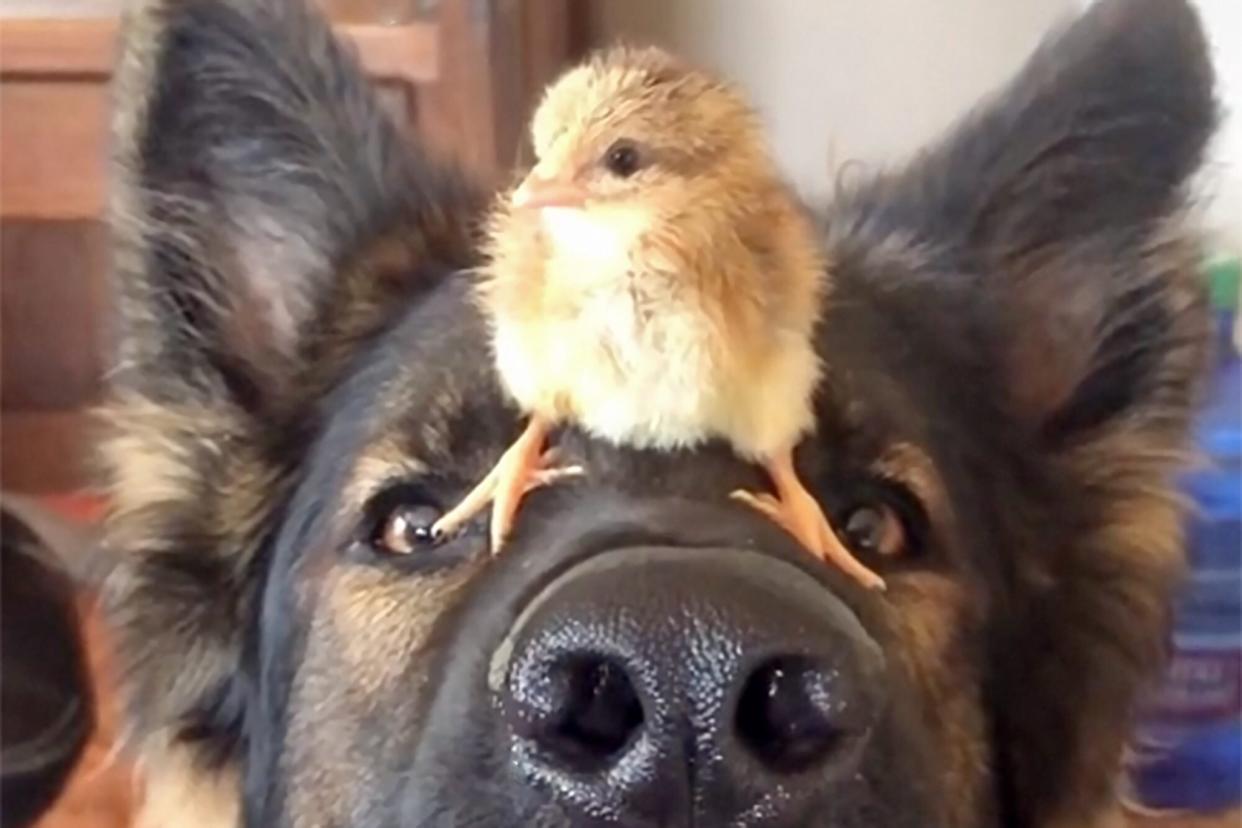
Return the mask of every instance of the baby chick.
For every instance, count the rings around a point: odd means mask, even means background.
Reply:
[[[845,549],[795,471],[792,449],[813,426],[812,397],[820,373],[812,338],[826,278],[810,222],[774,170],[755,113],[730,86],[655,49],[613,48],[569,71],[548,90],[533,119],[531,136],[538,163],[492,214],[488,260],[478,292],[492,332],[496,364],[502,384],[530,420],[525,430],[481,483],[433,529],[450,533],[494,499],[491,529],[493,551],[502,546],[524,492],[580,470],[555,468],[543,452],[549,429],[567,422],[618,445],[671,450],[723,436],[740,456],[765,466],[776,494],[733,493],[781,524],[814,554],[834,562],[870,588],[883,582]]]

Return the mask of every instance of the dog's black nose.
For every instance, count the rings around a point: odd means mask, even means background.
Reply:
[[[552,793],[577,821],[616,820],[625,825],[710,824],[785,825],[802,821],[835,779],[852,772],[886,701],[883,656],[849,609],[828,589],[797,567],[754,553],[729,549],[641,548],[609,551],[568,571],[531,601],[492,661],[492,685],[498,692],[518,768],[531,785]]]

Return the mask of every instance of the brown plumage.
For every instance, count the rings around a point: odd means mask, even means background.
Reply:
[[[654,49],[613,48],[568,72],[550,88],[532,120],[532,141],[538,162],[523,183],[500,202],[492,217],[488,262],[480,286],[480,299],[491,322],[498,373],[507,391],[530,417],[530,425],[489,476],[437,525],[450,532],[494,498],[492,537],[494,550],[503,543],[521,497],[529,489],[581,470],[549,468],[542,455],[547,430],[567,421],[618,444],[657,449],[691,446],[715,437],[725,437],[741,456],[763,464],[772,476],[776,495],[735,495],[778,521],[815,553],[836,562],[870,587],[882,582],[844,549],[793,469],[792,448],[813,426],[812,397],[819,373],[811,336],[825,291],[825,270],[810,222],[776,172],[754,113],[740,95],[719,80]]]

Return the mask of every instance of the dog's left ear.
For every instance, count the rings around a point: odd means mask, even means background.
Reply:
[[[1009,411],[1054,444],[1140,408],[1185,410],[1202,356],[1202,315],[1198,313],[1197,252],[1176,223],[1186,205],[1189,180],[1200,167],[1217,119],[1208,47],[1195,12],[1185,0],[1100,0],[1080,19],[1047,39],[1015,79],[946,140],[883,188],[883,212],[898,216],[916,241],[939,251],[955,269],[970,274],[977,318],[987,320],[995,331],[990,351],[1001,356],[995,373],[1005,380]]]
[[[1010,84],[938,146],[906,169],[844,199],[843,233],[884,241],[926,265],[918,278],[882,286],[915,325],[931,318],[928,360],[943,346],[946,365],[971,381],[972,404],[987,422],[970,449],[989,453],[988,470],[1009,484],[980,480],[979,508],[1000,513],[995,545],[985,549],[1003,610],[986,627],[1002,823],[1014,826],[1096,825],[1113,805],[1116,774],[1137,693],[1162,661],[1173,581],[1181,565],[1181,510],[1173,489],[1210,352],[1209,320],[1199,267],[1201,250],[1184,220],[1192,177],[1200,169],[1217,117],[1208,47],[1194,9],[1186,0],[1097,0],[1083,16],[1047,40]]]
[[[1199,170],[1217,119],[1209,51],[1196,15],[1186,3],[1154,0],[1103,0],[1063,36],[1048,43],[1008,95],[1008,104],[992,114],[994,129],[1011,129],[1012,142],[984,186],[988,197],[969,223],[968,249],[977,257],[982,300],[994,302],[1013,411],[1035,425],[1049,448],[1080,439],[1086,432],[1144,412],[1155,420],[1170,415],[1176,431],[1195,399],[1206,353],[1198,242],[1185,220],[1192,176]]]

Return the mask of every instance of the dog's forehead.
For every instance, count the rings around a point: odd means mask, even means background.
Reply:
[[[356,513],[371,497],[396,481],[429,475],[463,484],[484,473],[521,428],[521,415],[502,395],[495,377],[487,328],[477,311],[468,274],[449,277],[396,314],[395,321],[356,354],[345,381],[322,402],[324,426],[308,460],[307,488],[321,497],[330,492],[338,498],[337,513]],[[802,460],[817,474],[847,468],[860,472],[881,470],[889,478],[895,468],[935,467],[928,453],[921,450],[925,402],[909,394],[902,371],[888,359],[889,352],[906,350],[897,326],[884,324],[883,310],[860,301],[845,301],[820,340],[825,372],[817,397],[818,432],[801,447]],[[582,462],[590,471],[590,483],[646,496],[710,497],[764,484],[756,467],[737,458],[722,441],[672,453],[630,450],[595,441],[570,427],[554,437],[567,462]],[[917,456],[925,458],[920,464],[894,463],[893,458]],[[924,482],[935,476],[918,472]]]
[[[372,433],[367,441],[382,444],[381,454],[390,454],[404,440],[405,450],[431,465],[460,465],[473,447],[509,441],[520,414],[503,398],[495,376],[490,332],[475,299],[476,275],[472,271],[442,272],[428,279],[420,267],[389,254],[399,243],[369,242],[351,261],[350,271],[378,274],[355,280],[429,285],[393,305],[386,303],[370,304],[371,312],[386,320],[362,348],[356,335],[347,331],[340,347],[327,346],[330,352],[350,352],[352,362],[328,369],[346,377],[326,405],[329,418]],[[944,325],[930,324],[937,333],[934,343],[916,341],[901,301],[926,310],[925,296],[902,299],[900,288],[909,283],[911,274],[929,271],[925,250],[889,232],[879,244],[868,234],[833,231],[825,238],[834,260],[834,287],[817,340],[827,379],[817,391],[821,420],[828,419],[833,441],[861,431],[893,441],[916,442],[920,409],[936,403],[936,398],[916,399],[904,386],[927,375],[946,333]],[[412,235],[416,228],[397,229],[384,237]],[[907,357],[912,352],[919,356],[913,366]]]

